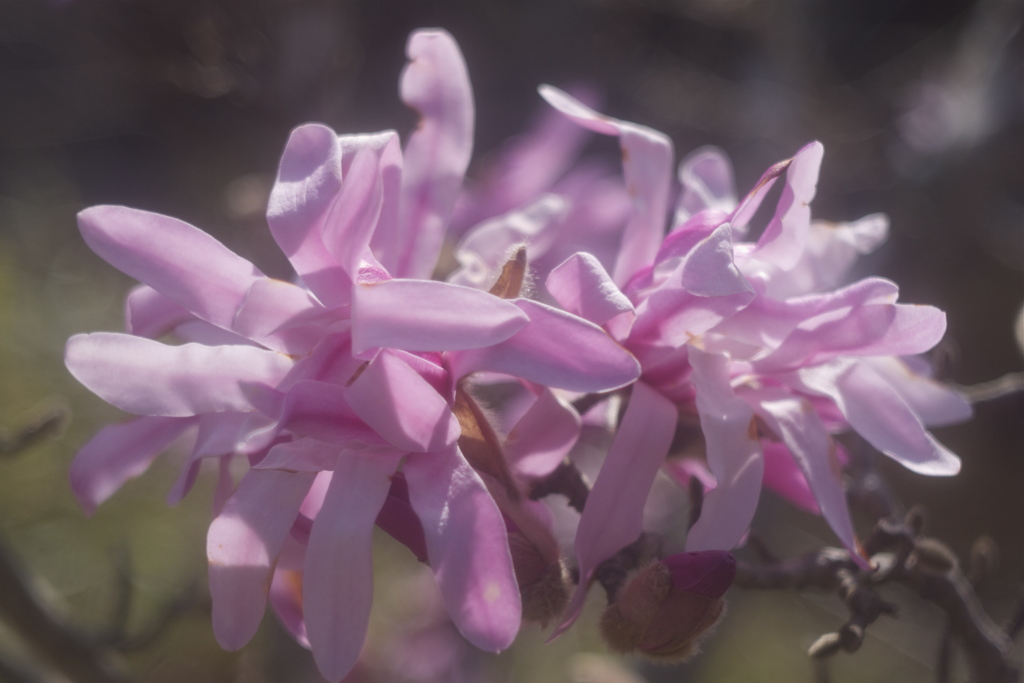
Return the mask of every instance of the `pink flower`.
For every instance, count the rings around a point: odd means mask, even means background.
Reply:
[[[404,101],[422,115],[403,152],[394,132],[339,136],[323,125],[305,125],[291,133],[267,211],[272,234],[294,267],[301,285],[273,280],[202,231],[172,218],[117,206],[87,208],[79,217],[82,234],[95,253],[142,283],[127,299],[128,334],[102,333],[75,336],[67,343],[66,364],[74,376],[102,399],[140,418],[104,429],[79,453],[72,468],[72,484],[85,509],[92,510],[129,478],[138,475],[172,440],[191,432],[194,448],[171,499],[186,494],[204,457],[221,459],[221,487],[208,537],[214,632],[224,648],[238,649],[256,633],[269,595],[288,626],[311,646],[320,669],[329,680],[340,680],[355,665],[366,634],[372,591],[371,535],[400,471],[426,556],[452,620],[469,642],[491,651],[508,647],[519,629],[521,606],[504,514],[460,448],[459,395],[468,374],[485,371],[579,392],[608,390],[628,384],[640,374],[636,360],[596,324],[509,291],[511,299],[460,285],[425,280],[434,267],[472,149],[473,103],[465,65],[453,38],[439,30],[413,33],[400,88]],[[246,456],[252,467],[234,488],[227,465],[234,455]],[[521,461],[552,451],[551,443],[524,440]],[[301,607],[290,599],[288,577],[301,575]],[[171,332],[188,342],[176,347],[153,340]]]
[[[642,507],[657,470],[665,461],[680,411],[697,413],[706,442],[708,467],[717,484],[706,496],[701,516],[687,538],[687,551],[728,550],[741,542],[753,515],[764,479],[764,443],[782,443],[804,479],[823,515],[853,554],[858,551],[840,480],[841,466],[831,434],[851,427],[881,450],[914,471],[935,475],[955,474],[960,461],[927,433],[923,420],[934,424],[968,417],[970,410],[964,398],[917,374],[895,372],[901,357],[925,352],[940,340],[945,328],[944,315],[935,308],[896,304],[896,285],[874,277],[832,291],[859,252],[868,251],[885,238],[885,218],[871,217],[838,228],[810,222],[810,213],[823,147],[814,142],[768,170],[750,193],[737,203],[729,163],[716,151],[702,150],[679,168],[683,188],[670,233],[663,234],[670,193],[671,142],[663,135],[647,128],[601,115],[559,90],[544,85],[540,93],[559,111],[591,131],[620,137],[626,185],[634,202],[621,247],[610,274],[598,263],[578,254],[551,272],[547,288],[566,309],[602,325],[640,359],[644,370],[588,501],[574,542],[582,580],[559,632],[576,619],[587,584],[598,564],[639,536]],[[785,174],[785,182],[774,215],[755,242],[738,242],[771,186]]]

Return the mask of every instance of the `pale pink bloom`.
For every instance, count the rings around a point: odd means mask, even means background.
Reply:
[[[224,648],[238,649],[256,633],[269,595],[289,628],[311,646],[321,672],[331,680],[340,680],[356,662],[366,634],[372,591],[371,537],[374,524],[387,507],[399,468],[409,510],[423,537],[416,545],[433,571],[452,621],[469,642],[492,651],[508,647],[519,629],[521,604],[501,511],[456,444],[461,429],[452,409],[457,384],[470,373],[491,372],[577,392],[609,390],[632,382],[640,372],[637,361],[596,324],[533,300],[500,298],[479,289],[426,280],[434,268],[472,148],[473,102],[465,65],[453,38],[440,30],[413,33],[400,89],[404,101],[422,115],[403,151],[394,132],[341,136],[315,123],[295,129],[286,145],[267,213],[271,231],[295,269],[300,285],[273,280],[208,235],[176,219],[122,207],[94,207],[79,214],[83,237],[98,255],[144,284],[128,297],[128,334],[96,333],[69,339],[65,360],[71,373],[104,400],[141,418],[102,430],[80,453],[72,468],[73,487],[90,511],[182,434],[194,431],[194,449],[171,498],[186,494],[203,458],[221,458],[220,492],[208,538],[214,631]],[[520,439],[516,459],[529,470],[560,456],[573,436],[556,432]],[[287,568],[301,562],[302,603],[288,602]],[[252,466],[231,493],[229,458],[244,455]],[[171,331],[188,343],[172,346],[153,340]],[[546,420],[535,412],[531,420],[544,429]]]
[[[841,466],[831,434],[851,427],[884,452],[914,471],[936,475],[955,474],[960,461],[931,437],[923,426],[967,418],[971,410],[961,396],[913,372],[895,373],[901,357],[925,352],[939,341],[946,327],[943,313],[931,307],[897,304],[895,284],[873,277],[833,291],[858,254],[871,250],[885,238],[885,218],[874,216],[837,227],[811,222],[810,213],[823,147],[814,142],[768,170],[747,196],[737,202],[729,163],[715,150],[703,149],[680,165],[682,188],[671,231],[664,235],[670,190],[671,143],[661,133],[597,113],[559,90],[546,86],[540,92],[560,112],[590,130],[621,138],[626,184],[635,205],[610,275],[599,263],[578,255],[550,273],[547,287],[564,308],[604,326],[640,359],[644,370],[581,518],[575,545],[582,580],[559,632],[575,619],[596,565],[636,538],[641,530],[642,506],[675,432],[678,410],[698,413],[707,446],[707,464],[717,486],[706,494],[702,515],[687,537],[687,551],[728,550],[743,541],[765,479],[764,441],[781,442],[808,485],[816,505],[847,547],[858,552],[841,483]],[[786,176],[774,215],[754,242],[738,242],[773,183]],[[787,468],[786,459],[772,457],[773,466]]]

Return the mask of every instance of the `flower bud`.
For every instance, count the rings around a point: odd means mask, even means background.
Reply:
[[[724,613],[725,603],[721,598],[735,578],[736,566],[732,554],[722,551],[705,551],[674,555],[642,567],[629,578],[619,593],[617,600],[605,610],[601,622],[601,632],[610,649],[624,654],[636,651],[651,658],[671,661],[684,660],[697,653],[697,643],[719,620]]]
[[[521,595],[524,621],[536,622],[545,627],[551,620],[560,618],[568,602],[568,593],[565,569],[559,558],[545,552],[525,534],[518,530],[510,529],[508,534],[509,546]]]

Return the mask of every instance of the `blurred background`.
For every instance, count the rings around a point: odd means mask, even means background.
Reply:
[[[1012,328],[1024,299],[1024,3],[1014,0],[458,0],[291,0],[285,1],[1,0],[0,5],[0,426],[12,433],[61,404],[73,415],[65,433],[0,458],[0,542],[53,608],[87,638],[106,636],[120,646],[109,654],[134,681],[318,681],[310,659],[269,616],[256,640],[240,653],[223,653],[212,638],[205,585],[205,537],[213,487],[205,479],[177,510],[162,503],[178,469],[166,457],[87,519],[72,500],[66,473],[74,453],[100,426],[120,416],[73,381],[61,363],[64,341],[75,332],[122,329],[121,306],[130,281],[91,253],[78,236],[74,215],[91,204],[115,203],[173,215],[207,230],[272,275],[287,276],[287,264],[270,239],[263,213],[280,152],[292,127],[319,120],[342,132],[407,131],[415,121],[396,96],[406,37],[416,27],[441,26],[454,34],[466,56],[478,108],[474,170],[507,138],[521,132],[542,105],[535,86],[586,84],[604,92],[604,112],[667,132],[680,156],[704,144],[720,145],[732,157],[741,193],[768,167],[817,138],[827,149],[813,215],[845,221],[876,211],[890,215],[889,243],[862,262],[860,270],[897,280],[903,301],[936,305],[948,312],[949,330],[938,363],[947,379],[966,386],[1024,367]],[[535,628],[499,657],[473,655],[473,681],[813,681],[805,648],[846,619],[835,595],[731,591],[728,616],[701,656],[683,668],[651,668],[628,660],[617,674],[600,655],[592,606],[585,621],[551,646]],[[881,463],[900,499],[929,509],[929,530],[964,555],[976,537],[990,534],[1001,550],[1001,565],[980,596],[997,621],[1005,618],[1024,579],[1024,396],[1017,394],[980,405],[972,423],[936,430],[936,436],[964,459],[963,472],[954,479],[928,479]],[[405,681],[386,666],[403,662],[409,680],[449,680],[430,671],[430,638],[414,647],[402,633],[425,609],[409,597],[430,591],[401,549],[381,538],[370,663],[353,681]],[[871,627],[861,652],[836,658],[833,681],[932,681],[943,617],[927,603],[895,591],[902,615]],[[784,558],[831,542],[826,527],[765,494],[755,530]],[[24,645],[0,615],[0,680],[62,680]],[[617,145],[603,138],[587,150],[616,164]],[[438,623],[437,643],[454,638]]]

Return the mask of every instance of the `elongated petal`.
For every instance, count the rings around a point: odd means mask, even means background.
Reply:
[[[476,350],[449,353],[453,373],[457,378],[476,371],[500,372],[548,386],[573,391],[600,391],[624,386],[639,376],[640,368],[636,359],[599,327],[587,321],[559,310],[531,300],[519,299],[513,303],[529,316],[530,324],[507,340],[489,347]]]
[[[563,308],[567,311],[599,325],[603,325],[616,316],[634,310],[632,303],[618,288],[600,262],[591,254],[584,252],[578,252],[551,271],[546,281],[547,289]]]
[[[298,508],[313,482],[314,474],[251,470],[241,480],[237,489],[211,524],[207,539],[213,626],[216,639],[226,650],[238,650],[250,640],[258,628],[264,612],[274,564],[298,512]]]
[[[798,383],[813,393],[826,396],[833,400],[853,428],[871,444],[909,469],[922,474],[936,476],[948,476],[956,474],[960,468],[960,459],[934,439],[924,428],[920,420],[896,391],[866,364],[853,360],[841,359],[828,364],[798,371],[793,374]]]
[[[372,599],[373,570],[371,553],[374,522],[390,487],[390,476],[398,466],[398,457],[367,457],[344,453],[339,458],[324,501],[311,530],[306,557],[303,586],[303,606],[308,638],[319,669],[328,680],[337,683],[350,671],[357,661],[366,636]]]
[[[252,283],[263,275],[252,264],[236,255],[211,236],[188,224],[167,216],[119,206],[97,206],[81,211],[78,217],[81,234],[91,249],[116,268],[154,289],[199,317],[221,327],[230,328],[238,307]]]
[[[234,331],[267,347],[287,354],[302,355],[307,353],[325,336],[331,331],[331,326],[338,318],[325,308],[303,288],[280,280],[265,278],[254,282],[240,307],[233,324]]]
[[[437,580],[447,610],[460,633],[476,646],[491,652],[503,650],[511,644],[520,628],[521,603],[502,515],[483,482],[454,445],[443,452],[409,455],[404,466],[411,504],[422,522],[429,562]]]
[[[806,242],[810,224],[810,203],[814,198],[819,171],[824,151],[820,142],[813,142],[803,148],[795,155],[786,172],[786,183],[781,194],[775,215],[758,241],[754,254],[758,259],[770,262],[783,270],[791,269],[802,255]]]
[[[565,618],[553,634],[552,638],[565,631],[579,616],[589,583],[598,565],[638,538],[642,530],[643,508],[658,470],[664,461],[675,432],[677,411],[673,403],[642,382],[634,384],[628,407],[586,503],[577,532],[574,546],[579,568],[579,583],[567,609]]]
[[[706,146],[692,152],[680,163],[678,174],[683,189],[676,211],[675,224],[679,224],[698,212],[708,209],[730,212],[737,207],[737,199],[731,164],[721,149],[711,146]]]
[[[176,505],[188,494],[196,479],[203,458],[231,455],[250,432],[265,426],[268,420],[259,414],[247,413],[225,412],[221,413],[209,413],[199,416],[199,425],[195,441],[187,463],[167,496],[168,505]]]
[[[269,199],[267,219],[274,238],[302,279],[325,305],[334,306],[347,303],[350,280],[341,267],[324,246],[321,235],[326,217],[340,190],[342,182],[341,147],[333,130],[320,124],[307,124],[292,131],[282,156],[276,181]]]
[[[410,36],[407,46],[408,63],[401,77],[401,94],[403,101],[420,115],[420,121],[405,150],[399,230],[393,246],[400,249],[393,260],[382,256],[382,264],[397,277],[430,277],[443,244],[445,230],[463,181],[472,151],[474,124],[473,97],[466,66],[455,40],[445,30],[416,31]]]
[[[126,299],[125,311],[126,331],[135,335],[155,339],[169,332],[182,323],[189,320],[194,319],[193,314],[182,306],[147,285],[139,285],[132,289]]]
[[[356,154],[346,175],[338,197],[326,221],[322,238],[329,253],[348,273],[354,281],[361,260],[373,257],[368,252],[370,240],[381,212],[383,196],[383,188],[380,172],[380,159],[371,147],[362,147]]]
[[[664,134],[644,126],[615,119],[598,113],[559,89],[545,85],[539,88],[540,94],[553,106],[581,126],[602,134],[619,136],[623,155],[624,178],[628,192],[633,201],[633,212],[623,234],[620,252],[613,271],[613,278],[621,287],[642,267],[653,260],[665,231],[670,187],[673,150],[671,142]]]
[[[778,396],[758,401],[755,407],[770,429],[783,440],[806,479],[820,507],[822,515],[852,556],[864,562],[860,555],[842,484],[842,467],[837,457],[835,445],[811,406],[803,399]]]
[[[278,429],[314,439],[340,447],[355,448],[357,443],[375,447],[387,446],[387,441],[370,426],[366,424],[349,403],[346,386],[330,383],[306,380],[292,386],[285,397]]]
[[[359,284],[356,288],[352,317],[353,325],[353,352],[358,355],[377,347],[389,347],[412,351],[437,351],[478,348],[506,340],[527,324],[529,318],[513,304],[482,291],[441,282],[421,280],[389,280],[372,284]]]
[[[348,389],[346,399],[353,410],[379,434],[400,450],[421,452],[441,450],[453,444],[458,439],[460,432],[458,421],[444,397],[411,367],[392,354],[383,352],[370,362]]]
[[[972,416],[972,406],[964,395],[954,389],[932,379],[928,376],[914,371],[903,358],[879,356],[866,358],[861,361],[868,365],[893,388],[921,420],[923,424],[930,426],[940,426],[965,421]]]
[[[159,454],[187,429],[197,423],[195,418],[142,417],[125,422],[107,426],[97,433],[77,454],[70,468],[71,487],[79,504],[87,514],[92,515],[98,506],[116,492],[125,482],[142,474]]]
[[[521,476],[539,478],[545,476],[555,469],[568,454],[578,439],[581,431],[581,419],[574,409],[562,401],[549,389],[545,389],[535,402],[509,433],[504,446],[505,456],[512,467]]]
[[[762,372],[777,372],[822,363],[838,356],[907,355],[921,353],[930,349],[941,340],[946,328],[945,314],[941,310],[928,306],[888,304],[868,304],[846,311],[839,309],[803,322],[787,337],[773,353],[755,362],[755,368]]]
[[[280,354],[248,346],[232,346],[212,347],[196,344],[169,346],[145,338],[113,333],[94,333],[71,337],[66,348],[65,361],[69,370],[81,383],[112,405],[134,414],[181,417],[210,412],[253,410],[244,388],[250,384],[274,386],[285,376],[293,362]]]
[[[691,346],[688,356],[693,369],[692,380],[697,393],[697,405],[706,443],[708,466],[718,482],[716,488],[706,494],[700,517],[687,536],[686,551],[729,550],[738,544],[747,530],[755,512],[762,484],[763,460],[755,426],[753,410],[741,399],[735,396],[729,384],[727,356],[707,353]]]

